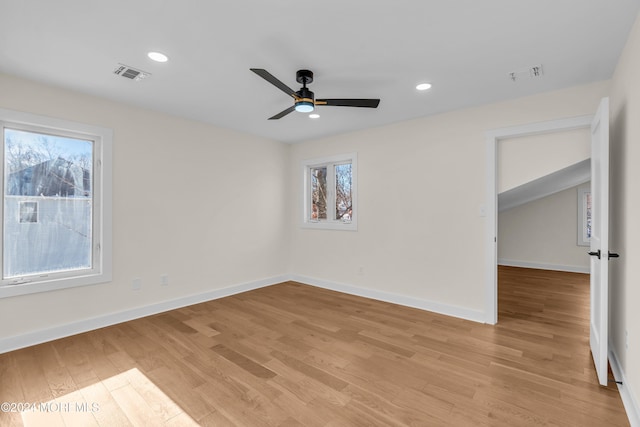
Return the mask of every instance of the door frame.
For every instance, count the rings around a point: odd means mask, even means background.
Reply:
[[[594,115],[587,115],[575,117],[502,128],[486,131],[486,205],[480,209],[486,213],[485,245],[485,324],[496,324],[498,320],[497,283],[497,275],[498,257],[497,253],[498,221],[498,194],[497,190],[498,172],[498,143],[504,139],[566,131],[584,128],[590,128]]]

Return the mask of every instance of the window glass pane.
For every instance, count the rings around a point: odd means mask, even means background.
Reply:
[[[592,227],[592,203],[591,192],[587,192],[585,197],[585,201],[586,205],[585,211],[586,219],[584,223],[586,226],[586,238],[587,242],[591,237]]]
[[[346,221],[351,221],[353,211],[351,186],[352,182],[352,163],[347,164],[335,165],[336,185],[336,219]]]
[[[327,166],[322,167],[314,167],[310,168],[311,180],[311,220],[327,219]]]
[[[92,268],[93,166],[93,141],[50,135],[28,131],[5,128],[4,137],[4,205],[3,278],[7,278],[61,271]]]

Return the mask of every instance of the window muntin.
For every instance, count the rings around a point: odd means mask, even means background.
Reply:
[[[2,138],[0,161],[3,200],[0,204],[0,221],[2,241],[0,245],[0,298],[11,296],[111,281],[111,130],[94,126],[23,113],[0,109],[0,134]]]
[[[303,226],[311,228],[327,228],[349,230],[356,230],[356,177],[357,164],[356,153],[345,155],[305,161],[303,162],[304,174],[304,209]]]

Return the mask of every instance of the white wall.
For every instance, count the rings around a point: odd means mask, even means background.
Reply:
[[[590,158],[591,153],[589,128],[578,129],[514,138],[508,138],[498,141],[498,194],[552,173]]]
[[[536,268],[540,268],[565,271],[589,272],[590,260],[587,254],[589,247],[577,245],[578,237],[577,233],[578,221],[578,189],[581,185],[554,194],[520,206],[499,213],[498,220],[498,256],[500,264]]]
[[[492,129],[590,114],[594,113],[600,99],[608,94],[609,81],[593,84],[439,115],[294,145],[291,151],[291,182],[300,182],[301,160],[349,152],[358,152],[359,223],[357,232],[324,231],[295,228],[292,235],[292,271],[294,275],[319,283],[352,285],[373,293],[402,294],[405,301],[484,321],[484,247],[485,219],[480,214],[480,207],[485,201],[485,132]],[[299,190],[291,205],[297,219],[301,216],[302,194]]]
[[[114,130],[113,191],[113,283],[0,299],[0,339],[76,322],[253,281],[286,274],[288,267],[288,215],[285,208],[288,190],[288,146],[259,138],[120,104],[0,74],[0,107],[107,127]],[[130,290],[132,278],[141,278],[143,283],[141,291]],[[160,287],[160,274],[169,274],[170,286]]]
[[[612,252],[619,252],[620,258],[610,263],[610,338],[615,352],[625,373],[625,388],[634,397],[636,412],[636,425],[640,425],[640,311],[637,306],[640,301],[640,270],[638,263],[640,256],[640,137],[640,18],[638,18],[633,28],[612,79],[611,102],[611,155],[610,160],[611,172],[610,247]],[[626,343],[625,331],[628,335],[628,347]]]

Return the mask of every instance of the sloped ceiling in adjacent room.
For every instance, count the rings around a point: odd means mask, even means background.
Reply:
[[[505,211],[516,207],[525,204],[590,181],[591,172],[590,167],[590,159],[588,159],[567,167],[550,174],[503,192],[498,195],[498,208],[499,212]]]

